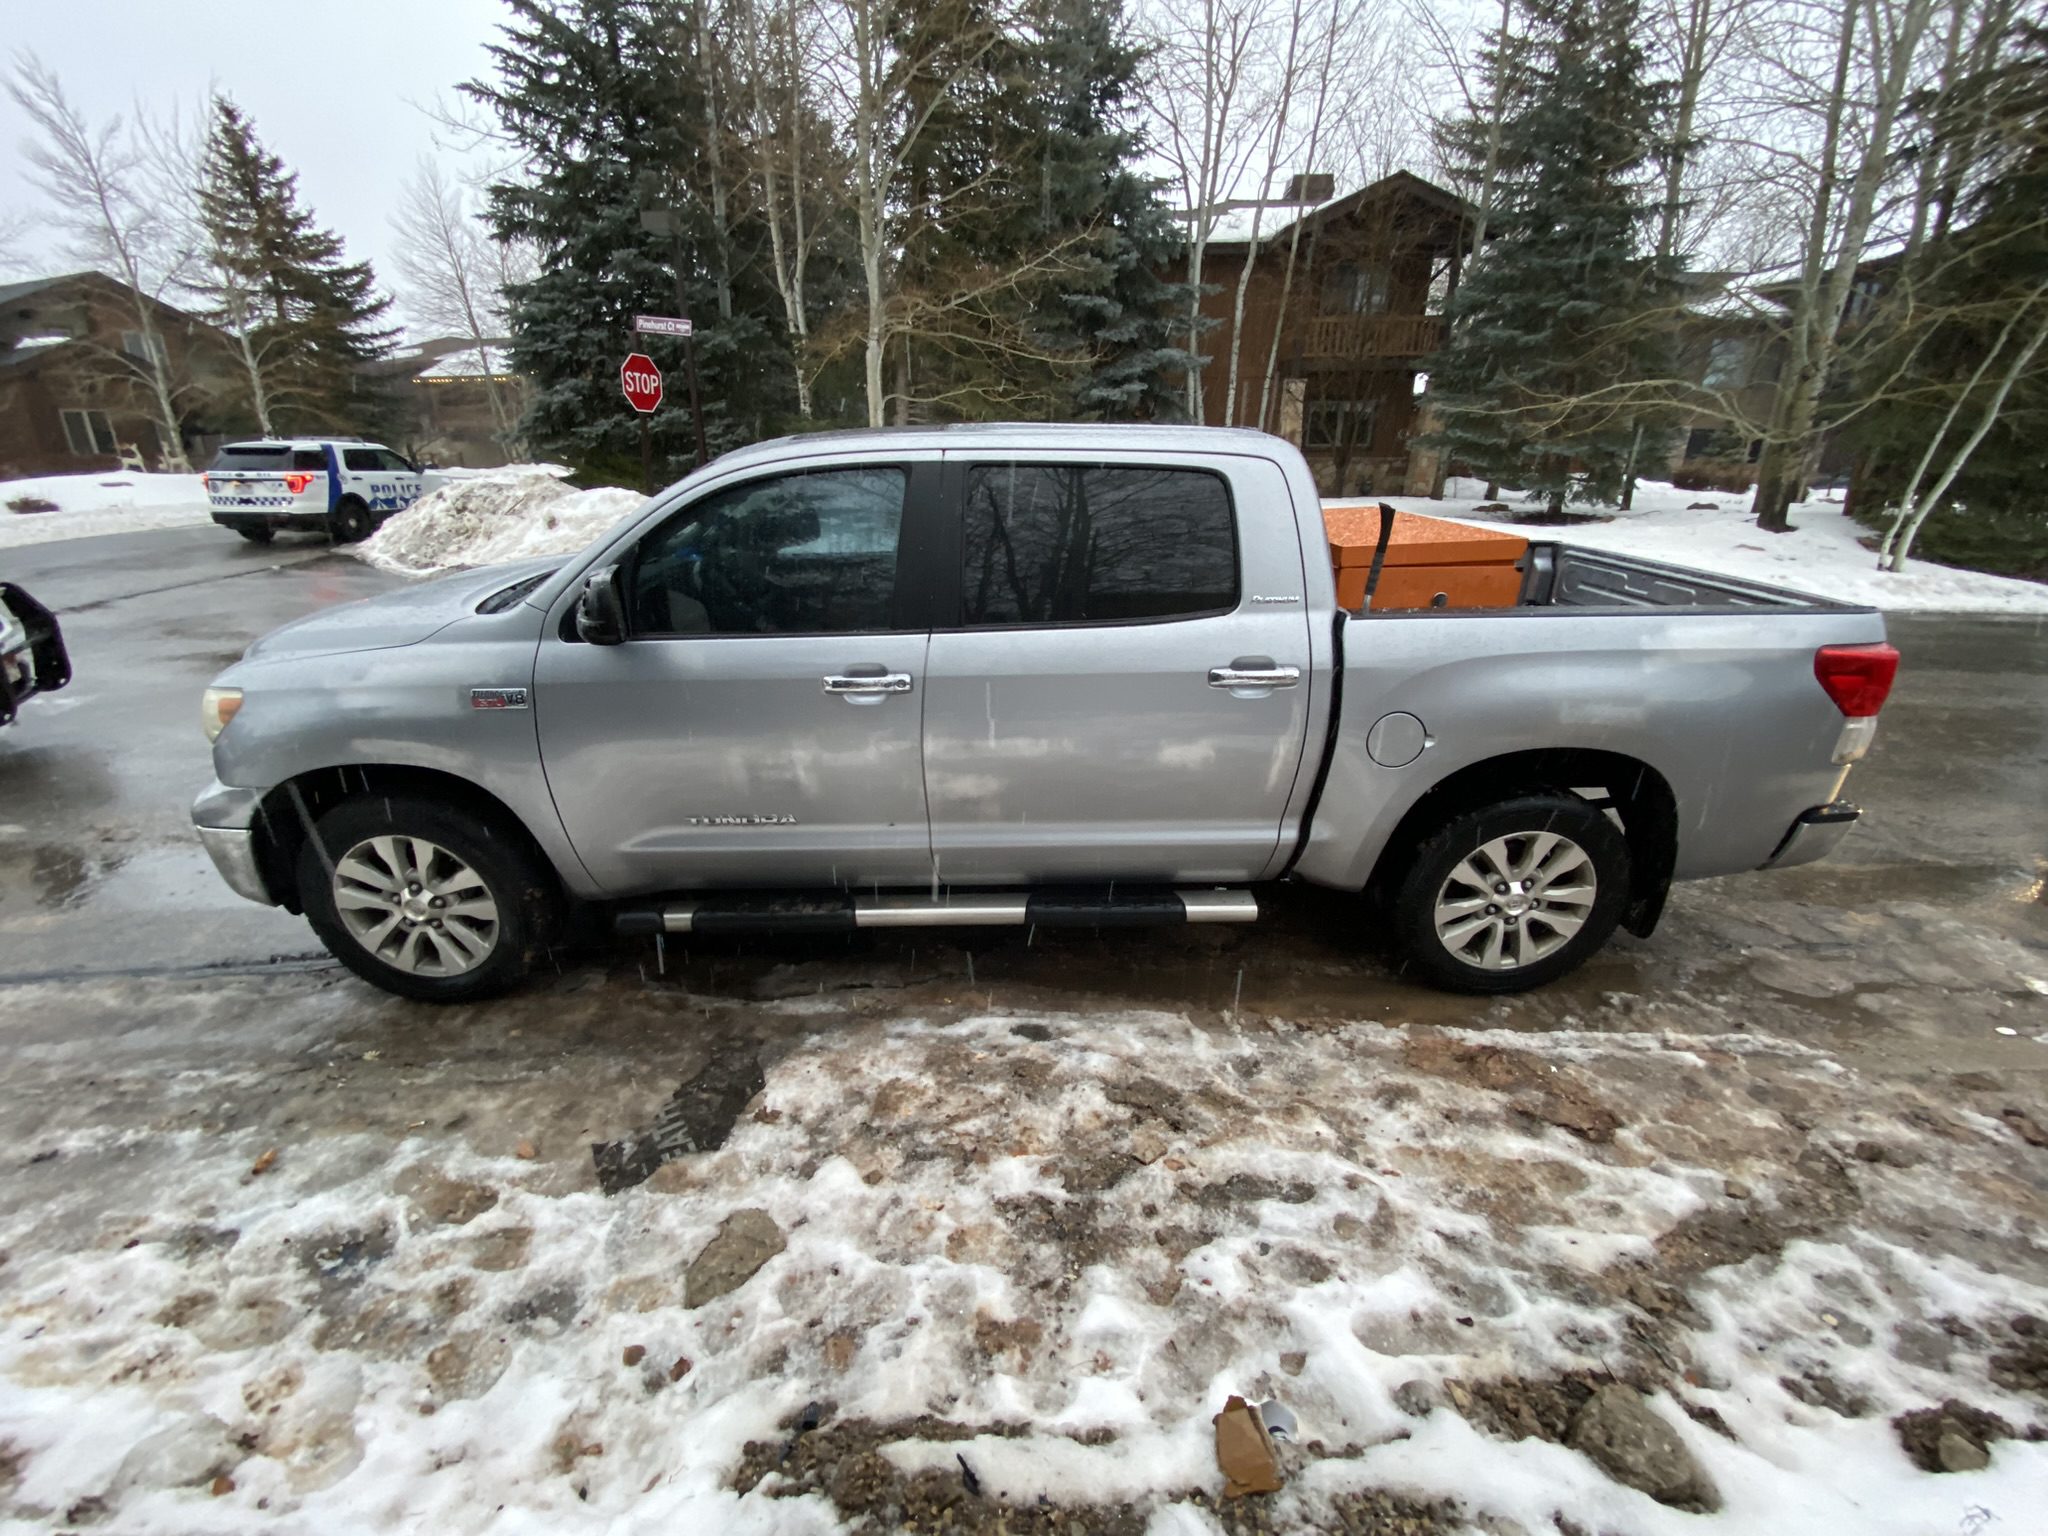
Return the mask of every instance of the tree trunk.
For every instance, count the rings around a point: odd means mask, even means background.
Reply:
[[[1789,532],[1789,507],[1800,495],[1817,447],[1816,418],[1834,355],[1837,336],[1876,211],[1877,197],[1891,162],[1890,138],[1911,81],[1914,58],[1932,12],[1933,0],[1899,0],[1889,36],[1873,25],[1869,46],[1877,65],[1868,123],[1838,233],[1833,228],[1832,198],[1847,109],[1859,6],[1856,0],[1844,0],[1815,205],[1806,235],[1803,270],[1790,327],[1792,358],[1773,406],[1773,428],[1760,465],[1755,507],[1760,530]]]
[[[714,274],[716,302],[721,320],[730,322],[733,313],[727,191],[722,152],[722,117],[717,98],[717,68],[708,15],[708,0],[698,0],[697,10],[699,67],[702,73],[705,144],[709,166],[716,263]]]

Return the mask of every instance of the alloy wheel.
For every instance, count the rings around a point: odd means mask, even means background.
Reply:
[[[1598,885],[1592,858],[1572,839],[1545,830],[1495,837],[1456,864],[1438,892],[1433,913],[1437,938],[1452,955],[1468,964],[1490,970],[1511,970],[1543,960],[1565,946],[1583,927],[1594,906]]]
[[[424,839],[393,835],[369,837],[348,850],[333,866],[332,890],[336,911],[345,927],[366,952],[396,969],[420,976],[456,976],[472,970],[489,958],[499,940],[500,920],[497,904],[483,877],[449,850]]]

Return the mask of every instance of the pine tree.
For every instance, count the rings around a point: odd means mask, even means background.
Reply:
[[[990,41],[993,20],[983,0],[922,0],[898,13],[902,52],[929,61],[925,74],[952,82],[938,101],[912,100],[912,114],[932,110],[909,150],[897,277],[910,319],[890,356],[898,392],[962,416],[1035,414],[1102,419],[1179,418],[1183,402],[1167,381],[1189,365],[1168,317],[1186,303],[1186,289],[1158,277],[1181,237],[1152,185],[1138,171],[1146,146],[1131,119],[1143,54],[1126,35],[1121,0],[1032,0]],[[949,45],[974,50],[966,61],[948,57]],[[971,306],[952,302],[965,291],[977,294]]]
[[[532,241],[540,268],[533,281],[507,287],[514,367],[534,384],[522,430],[526,440],[590,473],[637,483],[641,422],[619,391],[618,367],[629,350],[647,350],[669,377],[664,404],[649,420],[658,475],[686,472],[696,455],[679,344],[631,333],[633,314],[676,312],[679,280],[693,325],[707,437],[712,453],[763,436],[795,408],[788,349],[758,222],[733,217],[719,225],[710,186],[713,146],[706,141],[705,82],[723,63],[702,50],[719,46],[711,28],[684,26],[675,7],[656,0],[510,0],[513,16],[491,49],[497,78],[465,84],[463,91],[489,109],[525,161],[523,177],[490,187],[489,220],[497,236]],[[666,228],[650,229],[641,216],[654,208],[674,211]],[[718,161],[729,176],[739,160],[734,156]]]
[[[1087,359],[1070,390],[1071,411],[1081,419],[1182,419],[1186,396],[1178,381],[1193,364],[1174,319],[1188,307],[1188,289],[1158,276],[1184,238],[1152,183],[1137,171],[1148,149],[1134,118],[1144,53],[1128,37],[1122,0],[1042,0],[1027,61],[1029,95],[1041,133],[1034,158],[1041,186],[1035,236],[1042,244],[1074,233],[1085,237],[1076,271],[1053,282],[1046,307]]]
[[[1639,0],[1519,0],[1523,21],[1503,99],[1486,248],[1476,256],[1448,310],[1451,337],[1428,370],[1442,425],[1434,440],[1453,460],[1491,479],[1519,484],[1560,511],[1568,497],[1609,500],[1620,493],[1643,414],[1627,396],[1630,382],[1669,376],[1675,282],[1670,261],[1645,251],[1644,235],[1660,205],[1647,172],[1666,149],[1659,135],[1664,90],[1645,80],[1645,55],[1635,40]],[[1453,135],[1470,152],[1485,141],[1477,130]],[[1654,439],[1640,449],[1645,458],[1658,451]]]
[[[198,202],[209,245],[209,276],[204,291],[212,301],[213,317],[237,338],[253,413],[266,431],[305,428],[360,430],[385,412],[386,404],[363,381],[363,366],[389,353],[399,328],[381,324],[393,301],[378,291],[370,263],[346,261],[344,242],[299,204],[297,176],[259,142],[252,121],[229,99],[217,96],[202,165]]]

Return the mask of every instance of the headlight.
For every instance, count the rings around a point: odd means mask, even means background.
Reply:
[[[243,691],[238,688],[209,687],[205,690],[202,700],[202,726],[207,739],[210,743],[216,740],[238,711],[243,701]]]

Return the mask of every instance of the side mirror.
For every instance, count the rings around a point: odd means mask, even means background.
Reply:
[[[626,638],[624,607],[619,588],[617,566],[607,566],[592,572],[587,579],[576,610],[576,631],[583,641],[598,645],[618,645]]]

